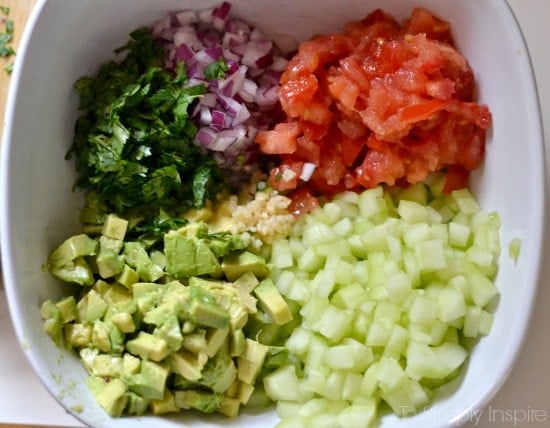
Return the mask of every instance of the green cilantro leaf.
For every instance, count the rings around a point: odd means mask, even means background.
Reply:
[[[120,62],[112,61],[103,65],[95,77],[83,77],[75,82],[83,114],[76,122],[72,147],[65,158],[76,155],[79,177],[75,186],[94,191],[100,201],[108,209],[122,215],[132,212],[145,217],[140,226],[144,230],[159,230],[159,221],[156,214],[161,209],[171,213],[194,207],[200,208],[219,191],[223,183],[223,176],[214,159],[203,152],[192,142],[198,128],[190,119],[190,112],[198,98],[207,92],[204,85],[189,86],[185,64],[180,62],[173,73],[163,69],[163,53],[148,29],[139,29],[131,33],[129,42],[114,51],[127,54]]]
[[[206,79],[210,80],[219,79],[223,79],[229,70],[229,66],[221,56],[218,60],[213,62],[209,64],[204,68],[203,73]]]

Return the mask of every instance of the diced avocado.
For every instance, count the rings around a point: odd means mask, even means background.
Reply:
[[[126,257],[126,262],[128,265],[136,270],[141,280],[150,282],[154,282],[164,276],[164,272],[162,268],[152,262],[144,246],[139,242],[126,242],[124,246],[124,251],[123,253]]]
[[[178,279],[201,275],[219,276],[221,272],[221,268],[217,259],[210,249],[201,239],[184,236],[178,233],[168,233],[164,235],[164,245],[166,260],[166,272]]]
[[[123,332],[119,329],[111,322],[107,322],[107,326],[109,327],[109,339],[111,344],[111,348],[110,353],[121,353],[124,351],[125,343],[125,336]]]
[[[254,290],[254,293],[258,299],[261,307],[270,317],[276,324],[281,325],[285,324],[293,319],[293,316],[287,303],[279,292],[271,279],[267,278],[262,281]]]
[[[128,225],[128,221],[117,216],[113,214],[109,214],[106,218],[102,230],[102,235],[116,240],[122,241],[125,237]]]
[[[247,404],[254,391],[254,386],[244,382],[239,382],[239,388],[237,398],[241,404]]]
[[[221,329],[227,328],[230,318],[229,314],[223,309],[218,306],[215,302],[199,300],[195,298],[190,302],[189,312],[195,323],[199,325]]]
[[[112,416],[118,416],[122,415],[128,399],[126,394],[127,390],[126,386],[123,381],[115,377],[108,382],[94,395],[99,404]]]
[[[50,270],[56,270],[63,267],[73,260],[86,256],[92,256],[96,254],[98,249],[98,242],[84,234],[80,234],[71,237],[66,240],[51,253],[48,259],[48,266]]]
[[[141,361],[139,358],[132,355],[128,353],[124,353],[122,360],[122,376],[132,375],[140,372],[141,366]]]
[[[206,331],[203,329],[198,329],[194,333],[184,335],[182,345],[183,348],[197,355],[200,352],[206,352],[207,346],[206,335]]]
[[[126,406],[125,411],[128,415],[138,415],[136,416],[142,415],[146,412],[150,403],[150,400],[143,397],[131,391],[127,392],[128,401]]]
[[[95,289],[90,289],[78,302],[76,306],[77,308],[78,320],[81,322],[87,322],[92,323],[97,320],[101,318],[105,313],[108,307],[108,304]]]
[[[118,312],[114,314],[108,319],[123,333],[132,333],[136,330],[136,326],[134,322],[133,318],[131,314],[127,312]]]
[[[210,357],[214,356],[225,342],[228,336],[229,330],[228,328],[214,328],[216,329],[211,329],[206,333],[206,337],[207,345],[206,354]]]
[[[110,329],[108,324],[100,320],[94,321],[92,332],[92,342],[93,346],[97,348],[106,353],[110,353],[112,349],[110,335]]]
[[[197,390],[186,390],[184,391],[175,391],[174,396],[176,406],[183,409],[195,409],[208,414],[213,413],[218,410],[222,399],[221,395],[205,391]]]
[[[149,255],[153,264],[154,264],[158,266],[163,270],[166,266],[166,258],[165,254],[161,251],[157,250],[152,250]]]
[[[123,245],[123,241],[107,237],[102,235],[99,239],[99,250],[96,259],[96,263],[99,275],[105,279],[113,277],[119,274],[123,269],[125,265],[125,258],[119,255]]]
[[[64,324],[68,323],[76,319],[77,314],[76,307],[76,301],[74,296],[69,296],[62,299],[55,304],[60,310],[61,322]]]
[[[241,300],[237,295],[236,290],[227,283],[219,281],[211,281],[196,277],[189,278],[189,285],[192,295],[195,293],[199,296],[206,295],[218,305],[222,309],[227,312],[230,318],[230,325],[232,329],[238,329],[243,327],[246,323],[248,319],[248,313]]]
[[[165,322],[168,317],[179,314],[180,309],[182,303],[176,300],[169,300],[163,302],[157,306],[147,311],[144,315],[143,321],[148,324],[151,324],[157,326],[161,326]]]
[[[100,352],[99,349],[91,347],[86,347],[79,350],[79,356],[82,361],[83,365],[89,373],[92,369],[93,360],[98,356]],[[89,385],[91,389],[92,389],[90,385]]]
[[[207,361],[202,371],[202,377],[199,381],[199,384],[207,387],[217,392],[222,392],[230,386],[234,379],[233,374],[236,376],[236,371],[229,366],[234,366],[234,362],[229,353],[229,348],[227,342],[224,342],[216,354]]]
[[[234,418],[238,416],[241,402],[237,399],[228,397],[224,395],[221,400],[218,410],[218,412],[230,418]]]
[[[150,404],[150,408],[153,414],[156,415],[177,412],[181,409],[176,406],[175,402],[174,397],[170,390],[166,389],[163,399],[151,400]]]
[[[228,358],[228,363],[224,371],[219,374],[215,383],[211,387],[214,392],[224,393],[230,386],[237,378],[237,369],[233,360],[234,359]]]
[[[116,283],[110,283],[102,295],[103,298],[109,305],[118,307],[124,304],[129,303],[133,300],[132,295],[129,290],[125,287]]]
[[[57,345],[61,345],[63,339],[62,328],[63,327],[62,323],[61,310],[50,300],[46,300],[41,306],[40,312],[42,317],[44,320],[43,327],[46,332],[54,341]]]
[[[187,351],[181,350],[181,351],[174,353],[170,356],[171,371],[180,375],[186,379],[190,381],[195,381],[199,380],[202,376],[202,370],[205,364],[198,361],[197,356]]]
[[[240,253],[235,252],[228,254],[223,257],[222,265],[221,266],[224,274],[229,281],[235,281],[245,273],[250,272],[254,274],[258,278],[263,278],[269,274],[269,268],[266,263],[265,259],[260,256],[248,251],[244,251]]]
[[[233,286],[248,312],[253,314],[257,312],[257,301],[255,297],[251,294],[254,289],[259,283],[259,282],[255,275],[251,272],[246,272],[233,282]]]
[[[127,342],[126,345],[127,350],[133,354],[145,359],[149,359],[158,362],[164,359],[169,353],[168,343],[163,339],[153,335],[144,331],[140,331],[137,337]]]
[[[166,388],[166,383],[169,373],[169,367],[166,365],[162,365],[145,359],[141,361],[141,369],[139,373],[132,375],[125,376],[125,380],[130,390],[148,399],[163,399]]]
[[[214,302],[197,298],[193,298],[190,303],[189,312],[195,322],[200,325],[222,329],[227,327],[229,324],[230,317],[228,313]]]
[[[81,323],[71,323],[64,326],[64,337],[65,343],[71,347],[76,348],[81,348],[89,346],[92,341],[92,325],[85,325]]]
[[[265,359],[268,352],[268,347],[254,340],[247,338],[246,341],[246,347],[244,353],[237,359],[238,375],[238,379],[249,384],[254,384],[254,382],[263,365]]]
[[[158,337],[164,339],[168,344],[169,350],[172,352],[177,350],[181,348],[183,341],[183,337],[180,325],[177,317],[175,314],[171,314],[165,319],[164,323],[154,330],[153,334]]]
[[[242,329],[241,329],[231,331],[230,352],[230,356],[235,357],[241,356],[246,348],[246,342],[244,333]]]
[[[124,264],[120,273],[115,276],[116,281],[131,290],[133,284],[139,281],[139,276],[136,271],[126,264]]]
[[[100,377],[107,378],[120,377],[122,371],[123,365],[123,361],[121,357],[117,355],[99,354],[93,361],[91,366],[91,370],[92,374]]]
[[[161,288],[159,284],[152,282],[139,282],[132,284],[131,290],[134,297],[135,298],[139,298],[151,292],[158,292],[160,288]]]
[[[62,267],[50,269],[50,272],[55,276],[65,282],[73,283],[84,286],[88,286],[94,284],[94,278],[92,270],[84,258],[78,257],[73,260],[68,262]]]

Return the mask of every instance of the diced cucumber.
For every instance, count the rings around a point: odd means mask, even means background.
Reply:
[[[385,191],[381,186],[356,195],[348,193],[315,210],[315,215],[307,216],[293,231],[296,237],[301,235],[304,249],[292,266],[277,271],[275,281],[280,292],[288,298],[298,281],[302,295],[311,297],[303,300],[299,311],[302,321],[286,342],[286,347],[303,363],[303,374],[288,369],[282,370],[280,384],[289,386],[287,394],[272,382],[267,393],[280,401],[281,426],[369,426],[376,416],[379,401],[383,401],[399,416],[411,416],[428,406],[436,387],[456,377],[468,354],[461,344],[463,338],[489,334],[494,316],[485,309],[497,292],[492,282],[500,249],[498,216],[483,212],[467,188],[445,196],[442,192],[444,177],[437,175],[428,186],[419,184],[402,191]],[[303,399],[304,388],[319,398]],[[354,218],[347,218],[348,213],[354,213]]]

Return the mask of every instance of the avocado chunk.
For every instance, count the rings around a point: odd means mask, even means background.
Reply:
[[[285,324],[293,319],[293,316],[287,303],[279,292],[271,279],[265,279],[254,289],[254,293],[258,299],[259,304],[262,308],[278,326]]]
[[[123,360],[121,356],[115,355],[103,354],[99,354],[93,359],[91,366],[91,371],[93,375],[99,376],[104,378],[108,377],[109,378],[120,377],[123,367]]]
[[[57,345],[61,345],[63,338],[63,327],[62,320],[61,311],[52,300],[46,300],[41,306],[40,310],[42,318],[44,319],[43,327],[45,332],[52,338]]]
[[[100,318],[104,315],[107,310],[108,304],[102,297],[95,289],[90,289],[88,293],[82,298],[78,302],[76,306],[77,309],[78,319],[81,322],[87,322],[92,323]]]
[[[127,403],[128,398],[126,394],[127,390],[125,383],[121,379],[115,378],[104,384],[95,394],[96,399],[101,406],[112,416],[121,416]]]
[[[76,319],[77,314],[76,307],[76,301],[74,296],[69,296],[62,299],[55,304],[60,311],[61,320],[63,324],[68,323]]]
[[[169,352],[168,344],[165,340],[144,331],[140,331],[137,337],[127,342],[126,345],[127,350],[133,354],[139,356],[144,359],[152,360],[157,362],[162,360],[168,356]]]
[[[164,245],[166,260],[166,272],[176,278],[179,279],[203,275],[219,276],[221,273],[221,268],[218,260],[204,241],[199,238],[184,236],[178,233],[169,233],[164,235]]]
[[[156,415],[177,412],[180,410],[178,406],[177,407],[175,403],[174,396],[170,390],[166,389],[164,396],[162,399],[151,400],[150,404],[150,408],[153,414]]]
[[[182,376],[186,379],[190,381],[198,381],[202,376],[202,370],[204,366],[204,363],[201,364],[196,356],[191,353],[184,350],[174,353],[170,357],[171,371],[178,374]]]
[[[213,301],[229,315],[231,329],[237,329],[242,328],[246,323],[248,319],[248,313],[241,299],[238,297],[237,292],[230,284],[224,282],[208,280],[196,277],[189,278],[189,287],[197,296],[205,295],[209,296],[209,301]]]
[[[102,235],[109,238],[120,241],[123,241],[124,237],[125,237],[128,225],[128,221],[117,216],[113,214],[109,214],[105,219],[102,230]]]
[[[126,264],[124,264],[121,271],[117,274],[115,278],[117,282],[130,289],[133,284],[139,281],[139,276],[136,271]]]
[[[73,283],[84,286],[88,286],[94,284],[94,278],[93,273],[89,265],[83,257],[78,257],[73,260],[68,262],[63,266],[58,268],[54,268],[49,271],[59,279],[66,282]]]
[[[238,375],[238,380],[242,381],[249,384],[253,384],[262,367],[268,352],[268,346],[262,344],[254,340],[247,338],[246,341],[246,347],[242,355],[237,359]]]
[[[149,282],[155,282],[164,276],[164,272],[162,268],[154,263],[149,256],[144,246],[139,242],[132,242],[125,242],[123,254],[125,255],[127,264],[136,270],[141,280]]]
[[[127,391],[127,397],[128,399],[125,411],[129,415],[143,415],[147,410],[151,401],[151,400],[145,398],[131,391]]]
[[[249,313],[253,314],[257,313],[257,301],[255,297],[251,294],[254,289],[259,283],[259,282],[255,275],[251,272],[246,272],[232,283],[239,297]]]
[[[183,409],[195,409],[207,414],[211,414],[219,409],[222,399],[222,395],[210,392],[199,390],[185,390],[183,391],[175,391],[174,396],[176,406]]]
[[[166,388],[166,383],[169,373],[169,366],[160,364],[144,359],[141,363],[141,369],[139,373],[132,375],[125,376],[125,380],[130,390],[145,398],[152,400],[161,400],[164,396]]]
[[[193,298],[190,303],[189,312],[197,324],[209,327],[219,328],[221,329],[228,327],[230,318],[229,314],[223,309],[218,306],[215,302],[205,299]]]
[[[254,274],[258,278],[263,278],[267,276],[269,272],[269,268],[264,258],[249,251],[244,251],[242,252],[233,252],[228,254],[223,257],[222,265],[221,266],[224,274],[229,281],[235,281],[245,273],[250,272]]]
[[[110,321],[123,333],[132,333],[136,330],[136,326],[134,322],[133,318],[131,314],[127,312],[117,312],[110,317]]]
[[[96,254],[98,249],[98,242],[85,234],[80,234],[71,237],[66,240],[53,251],[50,255],[47,262],[50,271],[62,268],[70,262],[78,258],[86,256],[92,256]]]
[[[125,261],[124,257],[120,256],[119,253],[123,245],[123,241],[104,236],[99,237],[99,250],[95,260],[98,270],[100,276],[105,279],[113,277],[121,272],[125,265]]]
[[[76,348],[83,348],[88,346],[92,341],[92,336],[93,326],[80,323],[71,323],[64,326],[63,330],[64,334],[64,340],[67,345]]]

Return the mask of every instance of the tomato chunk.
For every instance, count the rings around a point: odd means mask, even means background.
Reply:
[[[281,78],[279,96],[287,120],[275,126],[273,130],[259,132],[256,140],[264,153],[280,155],[280,164],[271,172],[271,180],[276,188],[287,191],[306,188],[311,194],[329,196],[346,189],[369,188],[385,182],[389,185],[415,183],[424,180],[431,171],[447,170],[449,175],[446,190],[464,186],[469,172],[481,166],[485,150],[485,136],[492,119],[488,106],[473,101],[474,75],[466,59],[454,46],[449,23],[422,8],[415,8],[410,17],[400,24],[390,15],[378,9],[361,20],[348,23],[342,32],[318,36],[300,44],[297,53],[289,62]],[[302,181],[296,172],[301,162],[313,163],[316,167],[312,176]],[[292,178],[281,182],[283,176]]]

